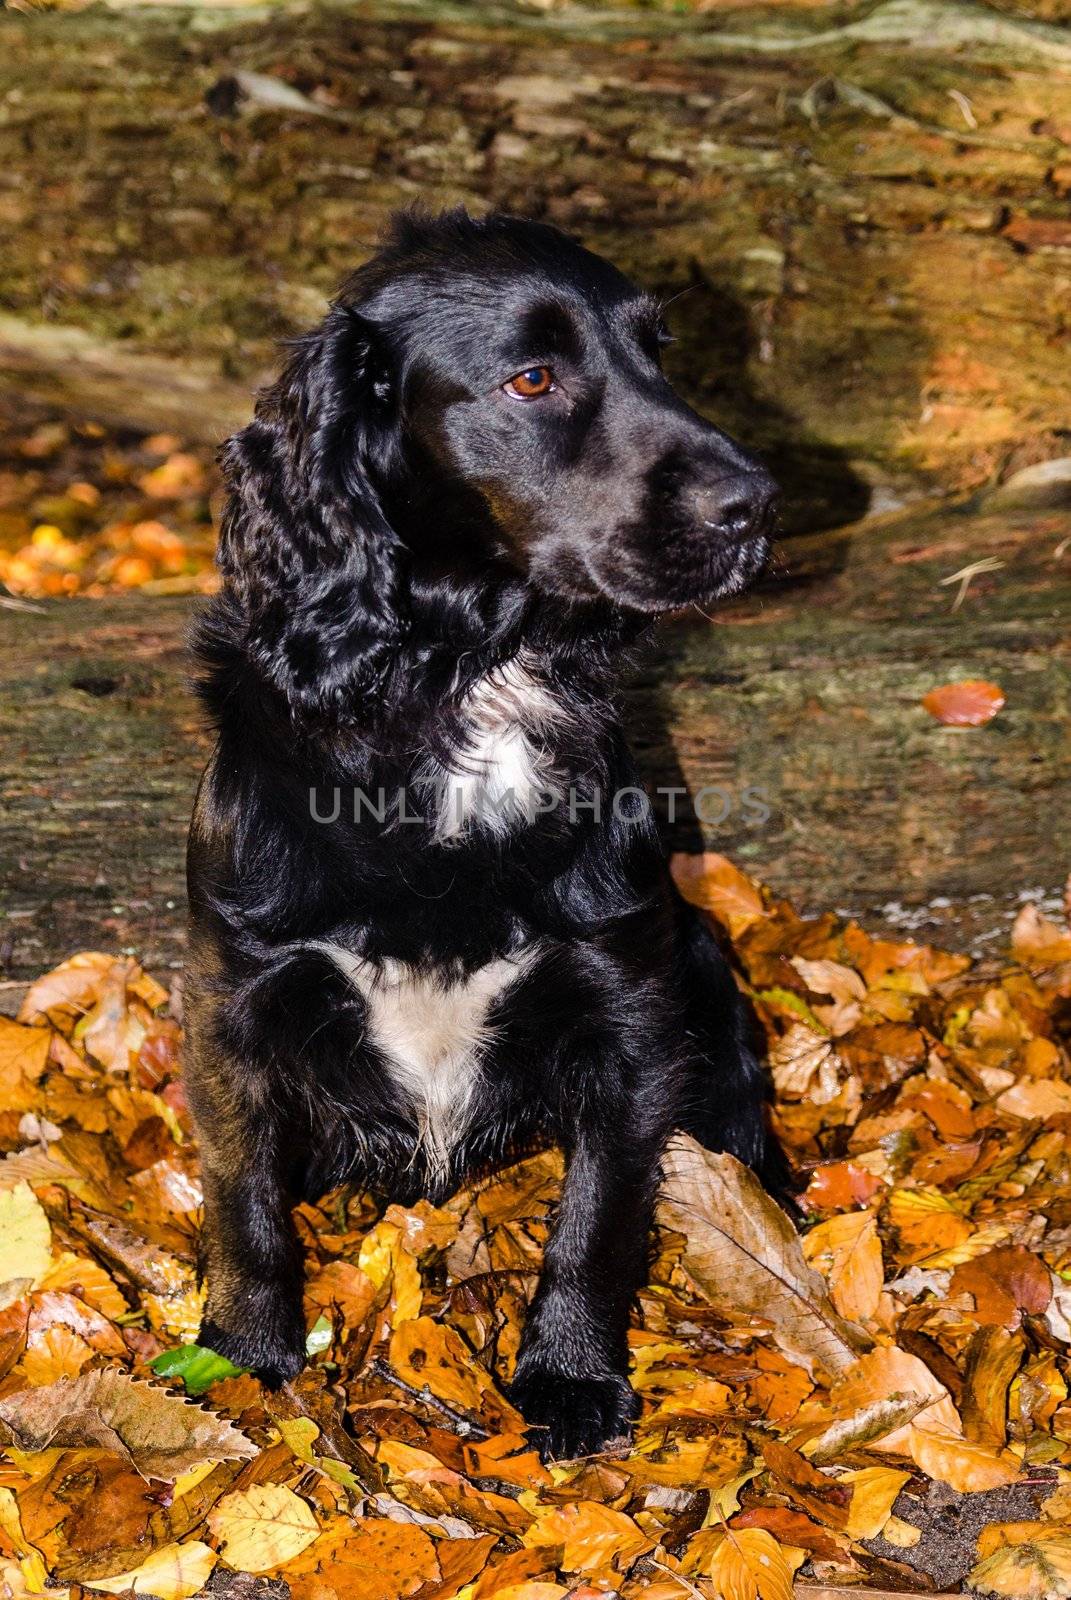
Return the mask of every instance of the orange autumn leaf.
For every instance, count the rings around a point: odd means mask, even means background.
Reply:
[[[800,1203],[808,1210],[840,1210],[856,1205],[864,1205],[883,1189],[882,1179],[849,1159],[821,1164],[814,1169]]]
[[[541,1508],[532,1525],[522,1537],[527,1548],[543,1545],[560,1545],[564,1548],[559,1565],[565,1572],[594,1572],[614,1567],[618,1570],[652,1543],[651,1538],[626,1514],[590,1500],[577,1503]]]
[[[982,725],[990,721],[1005,704],[1005,696],[999,687],[984,680],[965,680],[930,690],[923,698],[921,704],[935,719],[947,726],[970,727]]]
[[[524,1426],[519,1415],[497,1391],[489,1375],[475,1362],[458,1333],[453,1329],[426,1316],[405,1320],[395,1328],[390,1340],[390,1363],[401,1377],[418,1389],[426,1385],[432,1394],[456,1407],[474,1413],[494,1414],[505,1425]]]
[[[1007,1452],[1001,1453],[987,1445],[964,1439],[951,1432],[912,1424],[910,1431],[910,1454],[916,1465],[931,1478],[948,1486],[960,1493],[973,1493],[997,1488],[1014,1482],[1020,1474],[1022,1465],[1016,1457]]]
[[[59,1324],[42,1331],[32,1345],[28,1344],[16,1372],[34,1387],[49,1385],[61,1378],[76,1378],[93,1354],[93,1350],[87,1342],[69,1328]]]
[[[984,1595],[1005,1597],[1009,1600],[1059,1600],[1071,1594],[1071,1535],[1065,1527],[1056,1527],[1025,1542],[1003,1545],[977,1563],[966,1577],[972,1590]]]
[[[738,1530],[728,1529],[713,1555],[710,1565],[710,1579],[715,1593],[722,1600],[792,1600],[792,1574],[783,1551],[774,1536],[763,1528],[743,1528]]]
[[[670,859],[670,868],[675,882],[682,895],[693,904],[711,913],[726,926],[733,937],[768,915],[760,889],[727,858],[714,852],[702,854],[675,853]]]
[[[876,1313],[884,1281],[882,1250],[873,1213],[864,1211],[838,1215],[821,1223],[805,1235],[802,1241],[805,1259],[826,1274],[833,1304],[841,1315],[853,1321],[864,1321]]]
[[[292,1600],[375,1600],[401,1600],[425,1584],[442,1576],[434,1542],[424,1530],[410,1524],[367,1518],[355,1521],[340,1516],[284,1566]]]
[[[881,1440],[882,1451],[910,1454],[912,1437],[918,1426],[939,1427],[954,1435],[960,1433],[960,1420],[948,1392],[918,1357],[897,1347],[885,1345],[866,1353],[836,1381],[830,1393],[831,1404],[838,1415],[848,1415],[872,1404],[899,1396],[921,1398],[929,1402],[917,1415],[917,1420],[886,1433]]]

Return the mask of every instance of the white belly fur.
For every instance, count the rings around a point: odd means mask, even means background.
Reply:
[[[359,991],[367,1005],[369,1037],[385,1057],[392,1079],[416,1113],[420,1140],[431,1172],[439,1178],[448,1170],[450,1151],[465,1131],[479,1074],[478,1053],[494,1032],[486,1021],[493,1002],[524,970],[525,958],[499,958],[461,979],[444,972],[422,972],[392,958],[379,963],[368,962],[341,947],[327,943],[320,946]]]

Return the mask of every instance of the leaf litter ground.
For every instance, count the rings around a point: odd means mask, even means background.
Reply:
[[[201,1188],[181,1082],[179,1004],[131,960],[84,952],[38,980],[16,1020],[0,1023],[0,1586],[5,1597],[145,1594],[173,1600],[208,1592],[287,1594],[298,1600],[553,1600],[613,1593],[655,1600],[787,1600],[792,1593],[961,1590],[1021,1597],[1071,1596],[1071,1071],[1071,932],[1024,908],[1006,961],[979,964],[923,946],[880,941],[830,915],[805,920],[718,856],[676,858],[682,890],[712,916],[767,1034],[776,1128],[803,1182],[799,1233],[738,1163],[678,1139],[668,1153],[650,1276],[632,1320],[632,1376],[644,1407],[633,1441],[589,1460],[543,1467],[508,1399],[508,1380],[562,1175],[557,1153],[536,1153],[458,1193],[446,1206],[377,1209],[365,1195],[337,1194],[296,1214],[308,1261],[309,1369],[279,1395],[193,1345],[202,1304],[195,1266]]]

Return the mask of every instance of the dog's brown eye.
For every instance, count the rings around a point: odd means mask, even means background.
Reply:
[[[525,400],[537,398],[552,392],[555,386],[551,370],[545,366],[534,366],[519,373],[503,385],[505,392],[513,398]]]

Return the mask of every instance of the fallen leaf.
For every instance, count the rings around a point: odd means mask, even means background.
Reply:
[[[248,1489],[235,1491],[223,1498],[209,1515],[208,1524],[213,1536],[221,1545],[220,1556],[234,1569],[253,1573],[267,1572],[300,1556],[320,1536],[320,1526],[311,1507],[284,1484],[255,1484]]]
[[[337,1518],[296,1556],[287,1557],[286,1577],[293,1600],[363,1600],[401,1600],[426,1584],[432,1584],[442,1576],[434,1541],[418,1527],[382,1520]],[[252,1568],[225,1552],[225,1558],[246,1570],[266,1570],[264,1566]]]
[[[767,915],[761,892],[729,859],[712,851],[702,854],[677,853],[670,856],[670,869],[678,889],[687,901],[711,913],[726,926],[733,937]]]
[[[808,1264],[821,1268],[830,1286],[830,1296],[837,1311],[848,1320],[863,1321],[873,1316],[879,1305],[884,1279],[882,1252],[874,1215],[870,1212],[850,1212],[830,1218],[808,1232],[802,1239],[803,1252]]]
[[[426,1386],[432,1394],[454,1406],[475,1414],[494,1415],[496,1425],[522,1424],[519,1415],[497,1391],[488,1373],[475,1362],[458,1333],[451,1328],[424,1316],[405,1320],[396,1326],[390,1339],[390,1363],[403,1379],[418,1389]]]
[[[1071,1595],[1071,1534],[1065,1529],[1054,1528],[1050,1537],[1001,1548],[981,1561],[968,1573],[966,1581],[978,1593],[1010,1597],[1014,1600],[1067,1600]]]
[[[1053,966],[1071,960],[1071,932],[1044,916],[1036,905],[1027,902],[1019,912],[1012,928],[1011,941],[1014,956],[1025,964],[1043,967]]]
[[[764,1463],[779,1488],[816,1520],[837,1530],[844,1529],[847,1519],[851,1495],[836,1479],[821,1472],[797,1451],[777,1440],[763,1440],[762,1451]]]
[[[710,1564],[710,1581],[719,1600],[792,1600],[792,1574],[780,1545],[768,1531],[760,1528],[745,1528],[738,1531],[729,1529],[715,1551]]]
[[[910,1454],[913,1435],[919,1426],[938,1427],[956,1436],[960,1430],[960,1419],[947,1391],[917,1356],[893,1346],[881,1346],[861,1356],[853,1366],[842,1373],[831,1390],[830,1401],[835,1411],[843,1415],[857,1412],[876,1403],[899,1397],[915,1400],[925,1397],[930,1403],[915,1414],[918,1419],[887,1433],[882,1438],[882,1450]]]
[[[524,1546],[559,1545],[564,1548],[559,1565],[565,1572],[595,1572],[615,1565],[619,1568],[651,1545],[651,1539],[626,1514],[595,1502],[583,1501],[575,1504],[540,1508],[532,1525],[523,1536]]]
[[[0,1285],[15,1279],[25,1280],[32,1285],[40,1282],[48,1270],[52,1260],[51,1231],[47,1216],[28,1184],[21,1182],[11,1188],[0,1190]]]
[[[930,1477],[961,1493],[981,1492],[1013,1483],[1020,1474],[1022,1464],[1010,1454],[999,1454],[990,1447],[935,1428],[912,1425],[909,1440],[910,1453],[917,1466]]]
[[[216,1552],[198,1540],[180,1544],[167,1544],[153,1551],[141,1565],[135,1569],[106,1579],[84,1580],[86,1588],[118,1595],[147,1595],[159,1600],[186,1600],[202,1591],[217,1561]]]
[[[27,1109],[33,1105],[34,1087],[42,1075],[49,1055],[51,1034],[47,1028],[25,1026],[0,1015],[0,1103],[7,1109]]]
[[[838,1161],[819,1165],[813,1172],[806,1190],[801,1198],[801,1204],[808,1210],[836,1210],[868,1203],[883,1187],[882,1179],[859,1164],[849,1161]]]
[[[851,1486],[851,1498],[844,1530],[854,1539],[871,1539],[880,1536],[901,1490],[910,1479],[910,1473],[886,1467],[875,1466],[846,1472],[840,1475],[838,1482]]]
[[[964,727],[981,725],[990,721],[1005,704],[1005,696],[997,686],[983,680],[965,680],[931,690],[923,698],[921,706],[943,725]]]
[[[220,1380],[239,1375],[244,1370],[210,1349],[189,1343],[160,1353],[150,1364],[157,1377],[178,1377],[182,1381],[187,1394],[193,1397],[198,1397]]]
[[[831,1424],[801,1445],[801,1451],[816,1463],[825,1464],[836,1460],[850,1450],[880,1441],[903,1428],[932,1403],[931,1397],[910,1393],[898,1397],[871,1401]]]
[[[964,1292],[974,1297],[976,1317],[981,1323],[1015,1329],[1020,1325],[1023,1313],[1040,1314],[1046,1310],[1052,1297],[1050,1273],[1038,1256],[1022,1247],[994,1249],[955,1268],[951,1284],[952,1294]]]
[[[115,958],[104,953],[89,951],[76,954],[34,982],[26,993],[19,1010],[18,1021],[28,1023],[51,1021],[62,1028],[65,1022],[68,1026],[90,1009],[102,978],[115,965]]]
[[[867,998],[866,984],[855,969],[830,959],[810,960],[795,955],[790,962],[813,994],[830,996],[835,1002],[844,1003],[854,1000],[861,1001]]]
[[[998,1096],[995,1102],[996,1107],[1000,1112],[1025,1119],[1045,1120],[1052,1117],[1071,1114],[1071,1085],[1061,1080],[1049,1079],[1032,1079],[1018,1082]]]
[[[256,1447],[228,1421],[117,1369],[95,1369],[72,1381],[65,1379],[44,1388],[20,1391],[0,1398],[0,1442],[28,1452],[56,1447],[104,1449],[122,1457],[147,1478],[171,1480],[200,1462],[244,1460],[257,1455]]]
[[[787,1217],[765,1192],[754,1175],[731,1155],[707,1152],[693,1140],[679,1135],[670,1142],[663,1164],[664,1181],[658,1220],[685,1235],[684,1267],[712,1302],[768,1319],[775,1342],[807,1366],[838,1374],[851,1366],[866,1339],[842,1320],[830,1303],[821,1279],[805,1262],[800,1243]]]
[[[839,1092],[842,1064],[829,1038],[816,1035],[812,1028],[803,1023],[795,1023],[771,1048],[768,1058],[771,1076],[778,1094],[785,1099],[808,1099],[816,1105],[828,1105]]]

